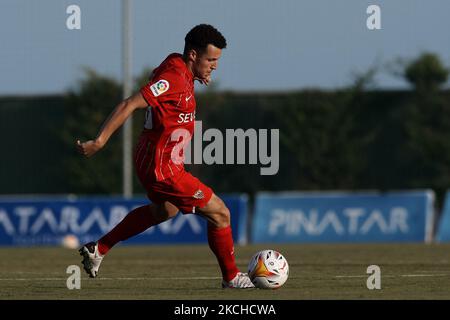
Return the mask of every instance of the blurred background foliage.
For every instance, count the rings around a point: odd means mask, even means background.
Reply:
[[[214,86],[197,94],[197,120],[203,121],[203,131],[209,128],[219,128],[224,134],[226,129],[280,129],[280,162],[278,175],[260,176],[260,165],[188,165],[187,168],[217,192],[246,192],[251,195],[258,191],[295,190],[364,190],[368,189],[387,190],[421,188],[432,188],[440,200],[450,185],[450,91],[444,88],[449,71],[435,54],[424,53],[415,59],[404,64],[400,74],[412,85],[410,90],[385,90],[373,88],[375,68],[357,76],[349,87],[333,90],[307,89],[289,92],[234,92],[218,91]],[[101,75],[90,69],[85,69],[85,77],[63,96],[13,97],[0,97],[0,135],[2,143],[2,163],[0,167],[0,194],[34,193],[121,194],[122,168],[121,131],[116,132],[105,148],[88,161],[76,154],[75,143],[77,139],[84,140],[94,138],[103,122],[121,98],[121,84],[114,79]],[[134,142],[142,129],[145,110],[138,110],[133,117]],[[135,91],[146,83],[151,73],[150,67],[137,77]],[[134,191],[138,194],[145,193],[135,177]]]

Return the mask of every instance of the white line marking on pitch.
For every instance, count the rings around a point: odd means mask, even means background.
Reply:
[[[114,278],[104,277],[100,277],[95,279],[98,281],[115,281],[119,280],[126,281],[166,280],[212,280],[223,279],[220,277],[150,277],[124,277]],[[65,278],[0,278],[0,281],[63,281],[68,280]],[[384,278],[389,277],[389,278],[400,277],[439,277],[450,276],[450,274],[404,274],[402,275],[383,275]],[[367,278],[367,275],[339,275],[334,278]]]
[[[129,277],[109,278],[100,277],[95,280],[102,280],[113,281],[120,280],[131,281],[154,280],[212,280],[223,279],[220,277],[150,277],[139,277],[133,278]],[[65,278],[0,278],[0,281],[63,281],[68,280]]]
[[[425,277],[434,277],[449,276],[450,274],[404,274],[402,275],[383,275],[382,277]],[[351,275],[347,276],[343,275],[345,276],[335,276],[335,278],[367,278],[367,276],[363,275]]]
[[[66,280],[68,279],[62,278],[0,278],[0,281],[57,281]]]
[[[406,274],[408,275],[400,275],[403,277],[426,277],[443,276],[447,276],[450,274],[408,274],[410,275]]]

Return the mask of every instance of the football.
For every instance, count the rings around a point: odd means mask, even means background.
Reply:
[[[72,234],[66,234],[61,240],[61,244],[64,248],[73,249],[77,249],[80,245],[78,237]]]
[[[256,253],[251,259],[248,268],[248,275],[255,286],[262,289],[276,289],[281,287],[286,281],[289,275],[289,267],[286,259],[280,252],[273,250],[263,250]]]

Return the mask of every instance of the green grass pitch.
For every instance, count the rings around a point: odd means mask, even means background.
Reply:
[[[157,300],[162,299],[191,300],[216,299],[220,300],[235,299],[265,300],[370,299],[421,299],[450,299],[450,245],[446,244],[291,244],[264,244],[235,247],[237,262],[242,271],[246,271],[247,264],[253,254],[261,249],[275,249],[284,254],[290,266],[290,276],[285,285],[277,290],[238,290],[222,289],[219,268],[207,245],[163,245],[133,246],[123,245],[113,248],[103,261],[98,278],[90,279],[81,267],[81,289],[69,290],[65,284],[69,276],[66,272],[68,265],[80,265],[81,258],[76,250],[54,247],[16,248],[0,247],[0,299],[48,299],[52,300],[69,299],[131,299],[135,300],[146,299]],[[369,290],[366,285],[369,276],[366,272],[369,265],[378,265],[381,270],[381,290]]]

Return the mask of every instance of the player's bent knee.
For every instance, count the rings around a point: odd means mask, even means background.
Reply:
[[[202,208],[199,208],[198,213],[199,214],[204,217],[217,228],[221,228],[226,227],[230,225],[230,212],[223,201],[217,196],[213,194],[213,196],[206,206]]]
[[[174,217],[178,212],[178,208],[171,204],[166,202],[167,203],[160,204],[158,205],[154,204],[150,205],[150,210],[153,217],[157,223],[160,223],[170,219]]]
[[[216,218],[215,225],[220,228],[229,226],[230,224],[230,212],[228,208],[224,205],[217,211],[217,212],[215,216]]]

